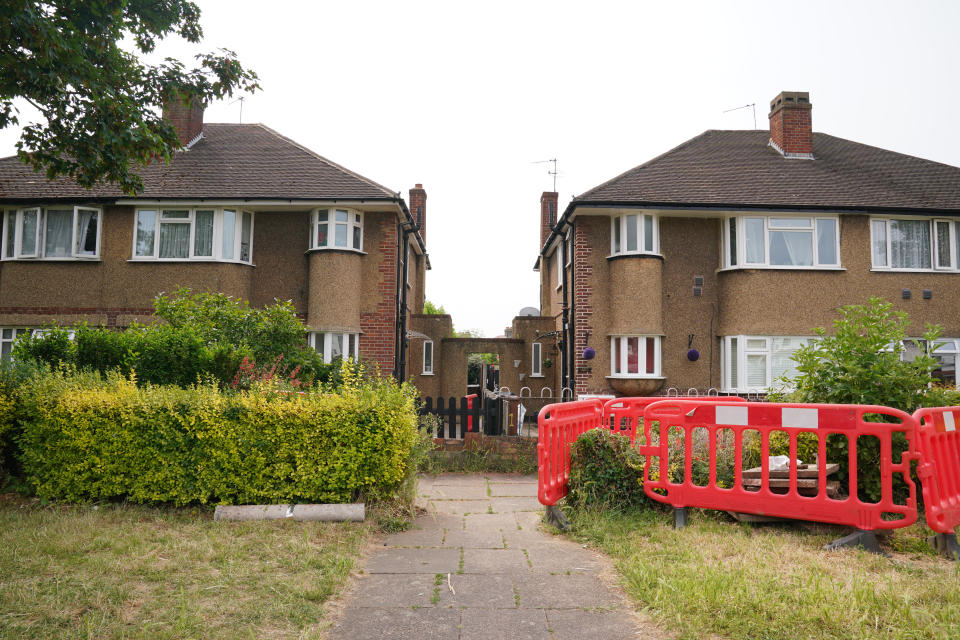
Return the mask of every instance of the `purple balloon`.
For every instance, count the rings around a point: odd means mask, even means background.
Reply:
[[[584,360],[591,360],[595,358],[596,353],[594,349],[590,347],[586,347],[583,351],[582,356]]]
[[[688,360],[696,362],[700,356],[700,352],[696,349],[691,349],[686,353]]]

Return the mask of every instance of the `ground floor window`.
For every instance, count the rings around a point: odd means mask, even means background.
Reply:
[[[20,328],[4,327],[0,329],[0,359],[5,360],[11,360],[13,344],[20,335],[25,335],[30,329]]]
[[[542,377],[542,343],[538,342],[532,343],[531,376],[534,377]]]
[[[344,332],[311,332],[308,337],[309,345],[323,356],[323,362],[329,363],[338,358],[347,359],[352,358],[356,360],[359,356],[358,350],[359,334]]]
[[[661,377],[661,336],[616,336],[611,338],[611,377]]]
[[[944,384],[953,387],[957,386],[956,369],[957,357],[960,352],[960,339],[950,338],[942,338],[929,343],[923,339],[908,340],[904,342],[902,356],[905,361],[911,361],[918,356],[927,353],[938,362],[939,367],[932,372],[933,377]]]
[[[429,340],[425,340],[423,346],[423,366],[422,371],[423,375],[433,375],[433,341]]]
[[[813,337],[781,336],[742,336],[727,336],[723,338],[723,386],[725,392],[762,392],[775,385],[778,378],[796,376],[796,363],[792,360],[793,352],[812,341]]]

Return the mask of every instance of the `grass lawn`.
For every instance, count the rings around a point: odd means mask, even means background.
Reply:
[[[751,525],[734,523],[721,513],[691,510],[688,527],[676,532],[672,527],[672,514],[654,509],[614,515],[589,510],[570,514],[573,536],[612,556],[628,595],[642,608],[682,638],[702,638],[709,635],[735,639],[790,639],[917,638],[960,639],[960,565],[928,552],[923,537],[930,532],[921,524],[895,532],[883,543],[890,559],[858,550],[827,552],[820,547],[848,531],[825,526]]]
[[[324,626],[324,603],[343,586],[375,526],[367,523],[213,522],[210,509],[169,509],[133,506],[73,506],[41,507],[37,503],[8,495],[0,498],[0,638],[315,638]]]

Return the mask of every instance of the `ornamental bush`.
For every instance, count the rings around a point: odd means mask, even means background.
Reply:
[[[571,450],[571,468],[568,484],[567,503],[575,507],[595,505],[616,509],[621,509],[646,504],[648,500],[644,493],[642,485],[642,474],[643,464],[639,455],[631,446],[628,438],[601,428],[585,432],[573,444]]]
[[[20,429],[17,439],[24,476],[40,497],[73,501],[122,498],[138,503],[209,503],[232,504],[371,501],[389,498],[401,491],[417,439],[416,391],[389,379],[367,379],[354,370],[345,373],[343,386],[335,394],[318,389],[303,393],[283,393],[264,388],[225,393],[210,383],[187,387],[139,385],[115,372],[107,375],[64,369],[28,380],[18,390]]]

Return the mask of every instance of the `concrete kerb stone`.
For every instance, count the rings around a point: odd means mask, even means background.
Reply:
[[[267,505],[220,505],[215,508],[214,521],[248,521],[286,519],[291,519],[295,521],[321,521],[332,522],[347,521],[362,522],[365,518],[365,506],[362,502],[357,504],[309,504],[291,505],[287,504]]]

